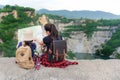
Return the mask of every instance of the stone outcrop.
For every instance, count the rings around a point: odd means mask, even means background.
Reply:
[[[14,17],[14,18],[18,18],[18,12],[15,10],[13,10],[12,13]]]
[[[15,10],[14,10],[10,12],[0,12],[0,23],[2,21],[2,17],[5,16],[10,15],[8,14],[13,14],[14,18],[18,18],[18,12]],[[27,11],[25,12],[29,17],[33,18],[32,17],[36,16],[36,12],[31,13],[33,12],[30,11]]]
[[[16,63],[15,65],[15,58],[0,58],[0,80],[120,80],[120,75],[119,77],[120,71],[120,60],[115,59],[109,60],[99,60],[101,59],[93,60],[78,60],[79,65],[72,65],[65,68],[64,69],[60,68],[51,68],[45,67],[41,65],[40,70],[36,70],[34,69],[28,70],[20,68]]]
[[[0,23],[2,21],[2,17],[5,16],[6,16],[10,13],[6,12],[0,12]]]
[[[0,12],[0,23],[2,21],[2,17],[5,16],[10,15],[8,14],[13,14],[14,18],[18,18],[18,14],[16,10],[14,10],[10,12]]]
[[[43,26],[48,23],[48,19],[45,15],[41,15],[43,16],[39,17],[38,21],[39,21]]]
[[[68,39],[68,49],[72,50],[73,52],[80,53],[94,53],[96,49],[102,48],[101,47],[102,43],[103,44],[111,38],[113,33],[116,31],[114,30],[118,27],[115,26],[110,29],[109,28],[109,26],[105,27],[98,27],[100,30],[100,28],[103,29],[107,29],[109,30],[103,31],[105,30],[101,31],[95,31],[90,39],[88,39],[86,35],[83,31],[79,32],[80,31],[76,32],[72,32],[70,36],[71,36],[71,39]]]

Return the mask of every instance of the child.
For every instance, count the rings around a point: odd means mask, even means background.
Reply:
[[[34,57],[34,50],[36,49],[36,45],[33,41],[33,34],[32,30],[27,30],[23,32],[23,42],[21,41],[18,42],[17,47],[18,48],[21,46],[29,46],[31,49],[32,53],[32,57]]]

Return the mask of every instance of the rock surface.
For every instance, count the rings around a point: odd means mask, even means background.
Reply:
[[[67,67],[63,69],[59,68],[50,68],[41,66],[40,70],[36,70],[34,69],[28,70],[20,68],[16,63],[15,65],[15,58],[0,58],[0,80],[120,80],[120,60],[115,59],[113,60],[99,60],[101,59],[93,60],[78,60],[79,64],[77,65],[72,65]]]

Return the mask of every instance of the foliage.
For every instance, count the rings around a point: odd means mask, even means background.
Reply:
[[[67,56],[68,55],[66,58],[70,59],[74,59],[75,55],[71,50],[67,52]]]
[[[103,49],[97,49],[95,55],[97,57],[104,59],[109,59],[110,58],[110,54],[111,56],[115,50],[115,49],[109,46],[105,45],[101,48]]]
[[[66,29],[64,30],[63,35],[65,35],[66,37],[70,37],[70,34],[72,31],[82,31],[85,32],[88,38],[90,38],[91,37],[94,31],[98,30],[96,28],[97,27],[97,22],[95,22],[91,20],[91,21],[88,21],[86,20],[86,25],[84,26],[83,25],[71,25],[71,26],[67,26],[65,27]],[[91,21],[92,21],[92,22]]]
[[[104,26],[102,27],[107,26],[109,27],[114,26],[118,26],[120,23],[120,19],[114,20],[106,20],[102,19],[97,21],[94,21],[89,19],[85,19],[85,23],[84,27],[81,23],[81,25],[76,25],[66,26],[64,32],[62,34],[66,37],[70,37],[71,32],[76,31],[84,31],[86,34],[88,38],[92,38],[91,37],[94,31],[107,31],[111,29],[97,29],[97,26]]]
[[[39,17],[39,15],[37,15],[32,18],[31,19],[34,24],[37,25],[37,21]]]
[[[97,49],[95,55],[100,57],[103,58],[109,58],[110,55],[112,55],[116,48],[120,46],[120,26],[115,33],[114,33],[109,41],[107,41],[105,45],[103,45],[105,46],[101,48],[103,49]],[[118,56],[115,57],[119,58],[119,54]]]
[[[31,22],[31,18],[26,15],[28,14],[21,12],[23,11],[18,11],[18,18],[19,16],[18,21],[21,23],[25,23],[23,24],[27,23],[30,23]]]
[[[118,59],[120,59],[120,54],[117,54],[116,57]]]
[[[0,9],[0,12],[10,12],[14,10],[21,11],[33,11],[34,13],[35,9],[27,7],[26,8],[24,7],[16,6],[18,5],[14,6],[7,5],[2,9]]]
[[[83,27],[83,30],[86,34],[89,39],[92,35],[93,33],[93,32],[97,30],[96,28],[98,24],[96,23],[98,22],[88,22],[87,21],[86,26]]]
[[[15,52],[16,48],[17,40],[13,40],[9,41],[9,40],[4,43],[0,44],[1,50],[4,51],[4,57],[11,57],[15,56]]]
[[[118,48],[116,47],[120,46],[120,26],[112,36],[110,40],[106,43],[106,45],[111,46],[113,48]]]
[[[120,23],[120,19],[114,19],[110,20],[102,19],[100,20],[98,20],[99,25],[102,26],[118,26]]]
[[[9,15],[5,17],[3,17],[3,20],[1,22],[0,33],[0,37],[3,41],[4,42],[9,41],[7,40],[12,40],[14,36],[14,31],[12,30],[16,30],[13,28],[18,25],[17,20],[12,16],[14,15],[9,14],[11,15]]]
[[[33,21],[34,17],[33,19],[27,15],[24,11],[30,11],[28,10],[33,11],[35,10],[31,8],[27,8],[16,6],[11,6],[7,5],[2,9],[7,11],[10,10],[15,10],[13,9],[17,10],[18,14],[18,18],[13,18],[15,17],[11,14],[10,14],[6,16],[2,17],[2,20],[0,24],[0,39],[2,39],[3,43],[0,44],[0,51],[4,52],[4,56],[6,57],[10,57],[15,56],[16,47],[17,41],[15,37],[16,37],[15,35],[15,31],[16,31],[21,28],[23,28],[31,25],[28,24],[32,21]]]
[[[49,19],[58,20],[62,23],[70,23],[68,22],[73,21],[73,19],[68,19],[62,16],[55,15],[49,14],[44,14],[47,15]]]

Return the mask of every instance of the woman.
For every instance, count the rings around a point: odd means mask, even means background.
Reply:
[[[78,64],[77,62],[72,62],[65,60],[58,62],[52,62],[47,59],[51,56],[52,56],[52,52],[50,48],[51,46],[51,44],[53,40],[58,38],[59,37],[58,32],[54,24],[51,24],[49,23],[45,25],[44,28],[46,32],[47,36],[43,38],[43,42],[38,40],[36,41],[38,42],[42,45],[46,45],[47,46],[47,50],[46,53],[44,53],[41,59],[41,64],[42,64],[47,67],[58,67],[63,68],[69,65]]]

